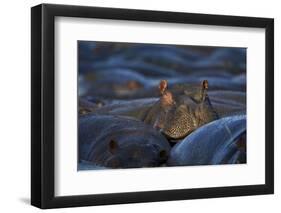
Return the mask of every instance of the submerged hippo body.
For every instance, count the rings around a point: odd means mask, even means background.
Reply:
[[[175,145],[170,152],[170,156],[168,160],[167,165],[171,166],[204,165],[222,164],[245,163],[246,161],[246,115],[241,115],[239,116],[234,116],[222,118],[205,125],[195,131],[183,140]]]
[[[148,167],[159,166],[166,161],[171,147],[165,137],[149,126],[137,120],[130,118],[118,116],[102,115],[91,115],[89,116],[81,117],[79,123],[79,157],[80,161],[86,161],[101,166],[113,168],[127,168]]]

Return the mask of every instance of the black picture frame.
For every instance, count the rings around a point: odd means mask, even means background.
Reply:
[[[46,4],[42,4],[31,8],[31,111],[31,204],[43,209],[50,208],[69,207],[127,203],[147,202],[205,198],[211,198],[233,196],[240,196],[266,194],[270,194],[274,193],[274,19],[268,18],[263,18],[217,15],[140,10],[119,9],[96,7],[74,6]],[[153,22],[210,25],[258,28],[264,28],[266,33],[265,64],[266,78],[265,77],[266,92],[266,110],[265,161],[265,184],[259,185],[232,186],[208,188],[153,191],[121,193],[70,196],[54,197],[55,184],[54,157],[55,102],[54,98],[55,94],[54,76],[54,21],[57,16],[126,20]]]

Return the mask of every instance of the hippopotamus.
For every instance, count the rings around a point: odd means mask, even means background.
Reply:
[[[161,166],[168,158],[170,147],[169,143],[164,136],[150,126],[145,124],[142,122],[132,118],[122,116],[102,115],[90,115],[86,116],[80,117],[79,122],[79,161],[85,161],[91,164],[103,167],[116,168],[127,168],[150,167],[154,167]]]
[[[199,165],[229,164],[242,163],[246,163],[246,115],[239,115],[237,116],[225,117],[212,122],[205,125],[201,127],[196,130],[183,140],[175,145],[172,149],[167,163],[168,166],[176,166]]]
[[[191,90],[179,90],[172,92],[167,89],[168,85],[167,80],[162,80],[159,85],[159,88],[161,95],[160,99],[154,104],[148,112],[144,119],[144,122],[152,124],[154,128],[158,128],[165,136],[171,139],[179,139],[183,138],[199,127],[218,118],[218,116],[216,112],[213,108],[209,98],[207,94],[208,82],[209,81],[205,80],[200,84],[202,85],[196,87]]]

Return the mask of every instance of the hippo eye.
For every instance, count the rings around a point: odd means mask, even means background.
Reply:
[[[165,158],[167,154],[165,150],[161,150],[159,153],[159,157],[161,158]]]

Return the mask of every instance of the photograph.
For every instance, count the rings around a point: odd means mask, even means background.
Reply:
[[[151,1],[148,8],[135,8],[89,5],[39,4],[31,7],[31,82],[31,132],[30,149],[31,205],[42,209],[153,202],[216,198],[274,194],[274,22],[274,17],[265,17],[249,12],[240,14],[217,11],[211,11],[213,4],[207,6],[205,11],[191,10],[161,9],[153,10]],[[249,202],[251,198],[242,197],[239,202],[248,206],[250,211],[257,201]],[[205,211],[210,211],[209,205],[200,205],[207,207]],[[224,209],[229,209],[230,203],[226,204]],[[194,209],[198,209],[197,201]]]
[[[220,165],[231,164],[247,164],[246,134],[247,130],[246,102],[247,86],[246,82],[247,52],[247,47],[202,46],[147,43],[136,43],[77,40],[77,75],[78,83],[77,100],[78,158],[77,167],[78,171],[135,168]]]

